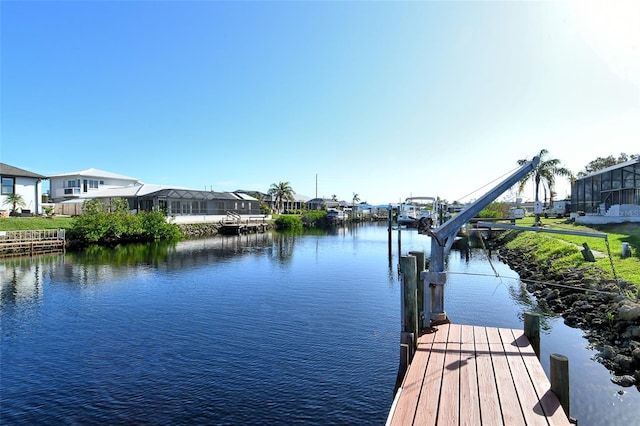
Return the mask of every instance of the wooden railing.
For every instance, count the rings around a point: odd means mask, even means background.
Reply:
[[[57,230],[28,230],[6,231],[0,231],[0,257],[33,255],[37,254],[65,252],[65,229],[59,229]]]

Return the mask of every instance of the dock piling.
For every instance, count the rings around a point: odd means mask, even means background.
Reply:
[[[420,330],[428,326],[428,321],[425,320],[427,315],[425,311],[425,306],[429,306],[425,302],[424,280],[421,277],[421,273],[425,270],[426,262],[426,254],[422,251],[410,251],[408,255],[415,256],[416,260],[416,266],[417,272],[416,276],[417,290],[417,302],[418,324]],[[428,294],[427,299],[428,301]]]
[[[417,264],[416,257],[412,255],[401,256],[400,261],[400,268],[402,275],[402,327],[402,331],[414,334],[413,346],[417,346],[418,326],[418,313],[417,286],[418,277],[417,272]],[[413,357],[411,353],[410,358]]]
[[[530,312],[524,312],[524,332],[526,336],[529,340],[531,344],[538,359],[540,359],[540,316],[538,313]]]
[[[567,417],[571,420],[570,411],[570,392],[569,369],[569,361],[566,356],[559,354],[550,354],[550,377],[551,389],[557,397]],[[577,423],[574,419],[572,423]]]

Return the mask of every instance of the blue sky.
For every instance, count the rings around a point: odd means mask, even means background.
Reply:
[[[252,189],[266,192],[272,183],[286,181],[300,194],[351,199],[354,193],[373,204],[395,202],[410,196],[439,196],[450,201],[479,197],[491,182],[516,168],[518,159],[531,158],[543,148],[575,173],[598,156],[640,153],[640,2],[562,2],[336,1],[228,2],[206,1],[4,1],[0,2],[1,35],[1,161],[45,175],[95,168],[138,178],[144,182],[225,191]],[[569,187],[559,178],[558,195],[568,195]],[[526,190],[523,198],[533,198],[533,190]]]

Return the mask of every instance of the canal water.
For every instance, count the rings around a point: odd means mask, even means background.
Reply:
[[[383,425],[391,405],[399,358],[400,296],[398,277],[398,235],[394,231],[390,257],[386,224],[370,224],[338,229],[328,233],[296,235],[271,233],[192,240],[172,245],[155,244],[0,262],[1,296],[0,425],[183,424],[294,424]],[[452,251],[447,260],[448,280],[445,299],[446,314],[457,323],[522,329],[522,313],[536,306],[511,269],[480,249]],[[543,317],[542,363],[548,375],[550,353],[562,353],[570,358],[572,415],[583,425],[636,425],[640,416],[640,396],[636,388],[621,388],[610,382],[610,373],[596,361],[580,331],[565,326],[561,318]],[[429,253],[430,239],[409,230],[401,234],[401,253],[420,249]]]

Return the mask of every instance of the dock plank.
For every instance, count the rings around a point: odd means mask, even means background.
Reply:
[[[417,350],[411,363],[412,368],[408,370],[403,381],[402,388],[402,397],[396,407],[393,422],[394,425],[402,425],[411,424],[415,415],[420,394],[422,390],[422,386],[427,363],[432,350],[432,346],[436,333],[430,333],[420,336]]]
[[[524,417],[517,395],[509,367],[506,354],[504,350],[503,343],[498,330],[494,328],[487,328],[487,336],[493,365],[496,378],[497,389],[500,402],[503,419],[505,424],[510,426],[515,425],[526,425]]]
[[[454,426],[458,424],[459,418],[460,382],[460,339],[461,329],[460,325],[455,324],[451,324],[449,328],[449,334],[447,339],[442,380],[441,395],[437,418],[437,424]]]
[[[449,324],[438,325],[432,348],[432,352],[427,365],[423,385],[423,390],[420,396],[414,420],[414,424],[427,426],[436,424],[438,406],[440,398],[441,390],[442,377],[444,366],[446,347],[449,330]]]
[[[538,360],[534,350],[524,333],[513,330],[514,336],[514,342],[520,351],[522,357],[526,368],[530,377],[539,400],[539,405],[542,409],[547,419],[549,425],[564,425],[568,424],[568,419],[557,397],[551,390],[551,384]]]
[[[512,375],[515,388],[527,425],[534,425],[547,426],[548,424],[543,411],[539,405],[538,397],[528,372],[524,363],[519,349],[516,345],[512,330],[501,328],[498,331],[501,337],[507,357],[506,358]]]
[[[555,395],[550,389],[550,384],[527,338],[519,330],[450,324],[436,326],[436,331],[419,337],[417,351],[407,372],[388,418],[387,424],[398,425],[525,425],[566,425],[570,424]]]
[[[479,395],[474,332],[474,327],[462,327],[461,331],[460,360],[460,419],[459,424],[465,426],[475,426],[481,424]]]

